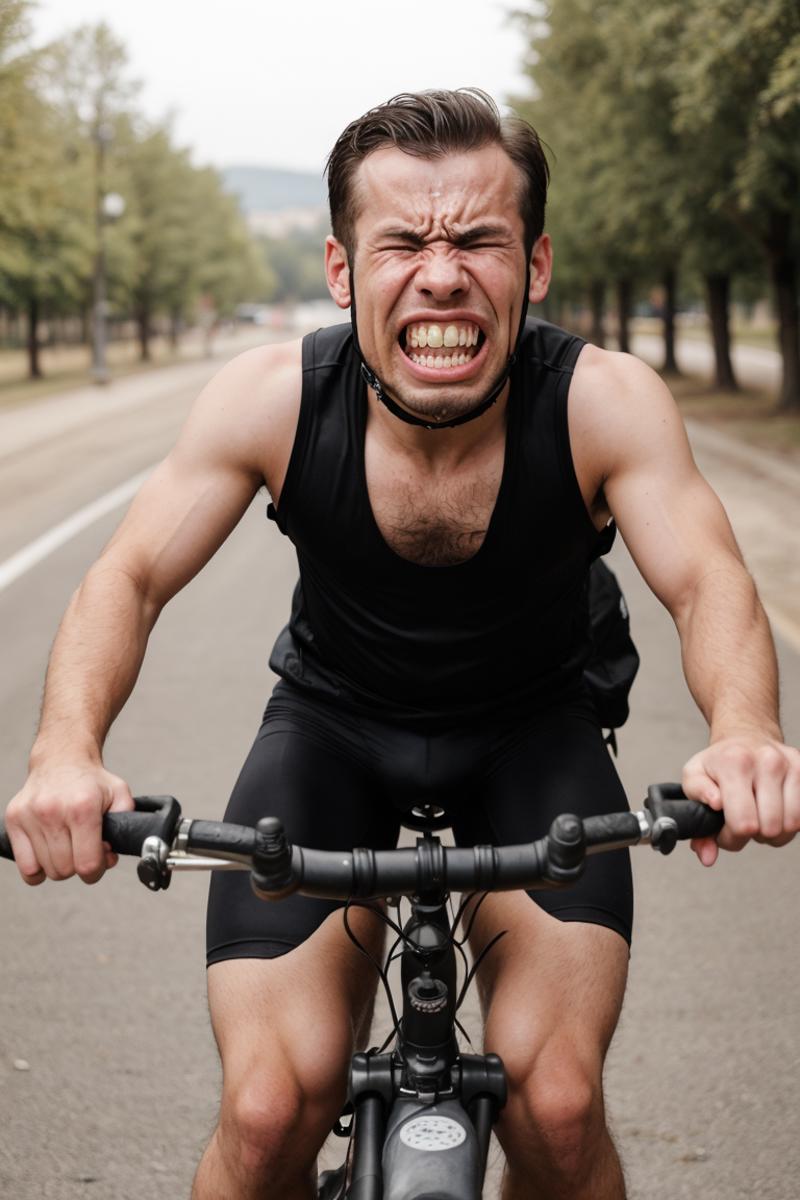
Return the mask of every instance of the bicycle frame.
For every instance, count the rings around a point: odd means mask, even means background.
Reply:
[[[401,957],[402,1015],[394,1049],[386,1054],[358,1053],[352,1059],[348,1095],[354,1111],[354,1158],[347,1200],[480,1200],[492,1126],[506,1099],[505,1073],[498,1055],[461,1055],[456,1041],[456,957],[447,904],[449,893],[443,887],[411,899],[411,913],[403,929],[403,949]],[[429,828],[416,845],[435,857],[442,845]]]
[[[642,844],[669,855],[679,840],[717,835],[724,815],[686,798],[677,783],[650,786],[644,811],[600,814],[583,820],[567,812],[554,819],[547,834],[531,843],[506,846],[444,847],[434,832],[451,824],[442,810],[431,804],[407,813],[402,823],[423,833],[414,850],[332,852],[290,845],[279,819],[265,816],[253,827],[181,818],[178,802],[172,796],[137,797],[134,812],[110,813],[103,817],[103,835],[116,852],[137,855],[139,879],[153,892],[168,887],[173,871],[216,868],[248,870],[255,893],[265,900],[279,900],[295,891],[353,902],[374,901],[395,893],[410,897],[411,915],[401,933],[403,1003],[394,1050],[357,1054],[352,1058],[349,1094],[355,1116],[354,1135],[355,1153],[351,1184],[342,1194],[343,1170],[326,1174],[319,1195],[335,1200],[480,1200],[492,1123],[505,1102],[507,1080],[498,1056],[459,1054],[456,1038],[456,944],[447,913],[450,886],[467,894],[569,885],[579,878],[587,855]],[[0,856],[13,858],[11,843],[0,822]]]

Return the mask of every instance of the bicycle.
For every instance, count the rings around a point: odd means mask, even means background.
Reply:
[[[257,896],[275,901],[295,891],[345,901],[344,923],[351,940],[372,961],[386,989],[394,1028],[384,1046],[355,1054],[351,1061],[347,1105],[333,1132],[350,1139],[344,1165],[319,1177],[318,1200],[480,1200],[492,1128],[506,1100],[506,1076],[499,1056],[461,1053],[457,1042],[458,1010],[480,963],[502,934],[491,940],[469,969],[464,948],[477,908],[473,909],[461,940],[456,932],[472,898],[495,891],[570,886],[582,873],[587,855],[645,843],[667,855],[679,840],[715,835],[722,828],[723,815],[685,797],[676,783],[650,786],[643,810],[582,819],[567,813],[556,818],[546,836],[522,846],[445,847],[437,835],[451,824],[445,810],[429,804],[405,813],[403,824],[421,833],[415,847],[381,851],[357,848],[346,854],[290,845],[278,819],[266,816],[254,828],[222,822],[183,818],[177,799],[165,796],[136,798],[134,812],[105,814],[102,834],[116,852],[139,857],[138,877],[152,891],[168,888],[174,870],[248,869]],[[354,904],[369,906],[397,935],[383,966],[361,946],[348,924],[348,910]],[[387,976],[388,964],[400,957],[403,1006],[399,1017]],[[382,900],[397,908],[402,897],[410,900],[410,915],[402,926],[375,903]],[[8,837],[0,823],[0,857],[13,858]],[[452,918],[447,909],[451,890],[465,896]],[[458,989],[456,951],[463,956],[466,976]]]

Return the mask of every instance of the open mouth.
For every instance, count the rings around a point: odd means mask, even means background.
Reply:
[[[454,321],[438,323],[428,321],[409,323],[401,333],[400,344],[405,354],[418,366],[439,370],[447,370],[468,365],[479,353],[485,341],[485,335],[475,323],[466,321]]]

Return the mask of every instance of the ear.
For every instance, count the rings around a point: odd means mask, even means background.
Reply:
[[[331,297],[338,306],[343,309],[349,307],[351,302],[350,285],[350,273],[347,252],[344,246],[334,236],[330,235],[326,238],[325,251],[325,268],[327,284]]]
[[[531,252],[530,265],[530,277],[529,302],[535,304],[544,300],[548,292],[552,271],[552,244],[548,235],[543,234],[536,241]]]

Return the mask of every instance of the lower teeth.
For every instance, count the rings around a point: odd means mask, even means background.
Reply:
[[[438,369],[464,365],[472,360],[473,352],[470,352],[444,356],[440,355],[429,355],[410,353],[409,356],[413,362],[420,365]]]

